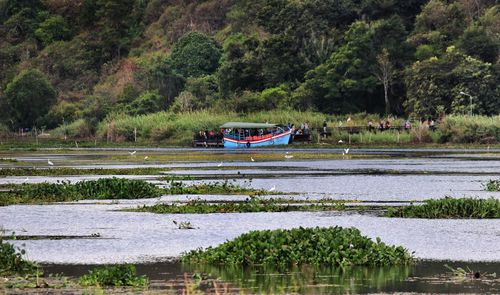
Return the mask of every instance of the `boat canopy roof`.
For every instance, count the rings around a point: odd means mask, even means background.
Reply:
[[[224,129],[231,128],[238,128],[249,129],[272,128],[277,126],[276,124],[262,123],[257,123],[239,122],[228,122],[220,126],[220,128],[226,128]]]

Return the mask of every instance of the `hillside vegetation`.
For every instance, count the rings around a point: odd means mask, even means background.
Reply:
[[[254,114],[275,109],[298,112],[313,111],[308,114],[320,122],[324,114],[374,113],[437,118],[447,114],[466,114],[497,115],[500,111],[500,6],[493,0],[412,0],[404,1],[382,0],[204,0],[0,0],[0,130],[39,127],[69,131],[80,137],[95,135],[105,137],[116,128],[128,128],[124,122],[134,120],[138,126],[144,118],[152,118],[140,132],[166,139],[173,128],[186,128],[178,121],[169,125],[182,114],[198,129],[207,126],[197,122],[205,117],[216,117],[211,122],[250,113]],[[270,116],[256,116],[262,121]]]

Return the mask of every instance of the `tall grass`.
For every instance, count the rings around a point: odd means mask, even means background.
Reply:
[[[60,138],[64,138],[65,135],[70,138],[86,138],[91,136],[91,129],[88,124],[84,119],[79,119],[67,125],[62,125],[57,128],[50,131],[50,135]]]
[[[500,115],[490,117],[486,116],[476,116],[455,115],[451,116],[447,116],[438,126],[438,127],[442,134],[442,142],[463,143],[496,143],[500,142]]]
[[[130,140],[134,138],[134,130],[137,130],[137,135],[138,139],[169,140],[181,143],[186,143],[190,142],[194,133],[200,130],[216,130],[225,122],[234,121],[265,122],[281,124],[293,123],[297,126],[305,122],[309,123],[310,128],[320,128],[325,119],[325,115],[321,113],[309,111],[305,112],[286,110],[276,110],[265,112],[252,113],[243,115],[233,112],[220,113],[212,110],[199,110],[199,111],[180,113],[176,114],[171,112],[161,112],[139,116],[131,116],[118,114],[108,118],[98,125],[97,135],[102,138],[107,138],[118,141],[126,140]]]

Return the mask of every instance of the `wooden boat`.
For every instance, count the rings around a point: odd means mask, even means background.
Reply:
[[[289,127],[277,125],[278,124],[258,123],[236,122],[228,122],[219,127],[223,129],[224,137],[224,148],[245,148],[280,145],[286,145],[290,143],[291,131]]]

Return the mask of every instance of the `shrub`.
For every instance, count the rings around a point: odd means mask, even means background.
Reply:
[[[110,266],[99,267],[89,271],[89,274],[84,275],[79,278],[79,283],[84,286],[124,286],[143,287],[148,285],[148,279],[144,276],[137,276],[135,266],[131,265],[114,265]]]
[[[25,250],[16,248],[16,247],[9,243],[4,242],[2,234],[0,231],[0,275],[21,275],[34,273],[38,267],[34,263],[24,260],[22,256],[25,254]]]
[[[444,142],[463,143],[494,143],[500,141],[500,115],[491,117],[483,116],[466,116],[459,115],[455,116],[448,116],[438,125],[439,129],[442,133],[442,139]]]
[[[243,234],[235,239],[227,242],[214,248],[210,247],[205,250],[198,249],[184,254],[182,258],[184,262],[206,263],[211,264],[248,265],[261,265],[285,267],[293,265],[311,264],[316,265],[336,265],[340,266],[359,265],[388,265],[409,264],[413,260],[411,254],[403,247],[389,246],[381,242],[379,238],[375,242],[367,237],[361,235],[359,230],[354,228],[331,227],[327,228],[300,228],[288,230],[271,230],[253,231]]]
[[[389,209],[386,216],[391,217],[416,218],[427,218],[431,219],[440,218],[478,218],[500,218],[500,201],[493,198],[488,199],[466,198],[455,199],[447,197],[443,199],[433,199],[425,201],[425,204],[416,206],[412,205],[394,209],[394,208]]]

